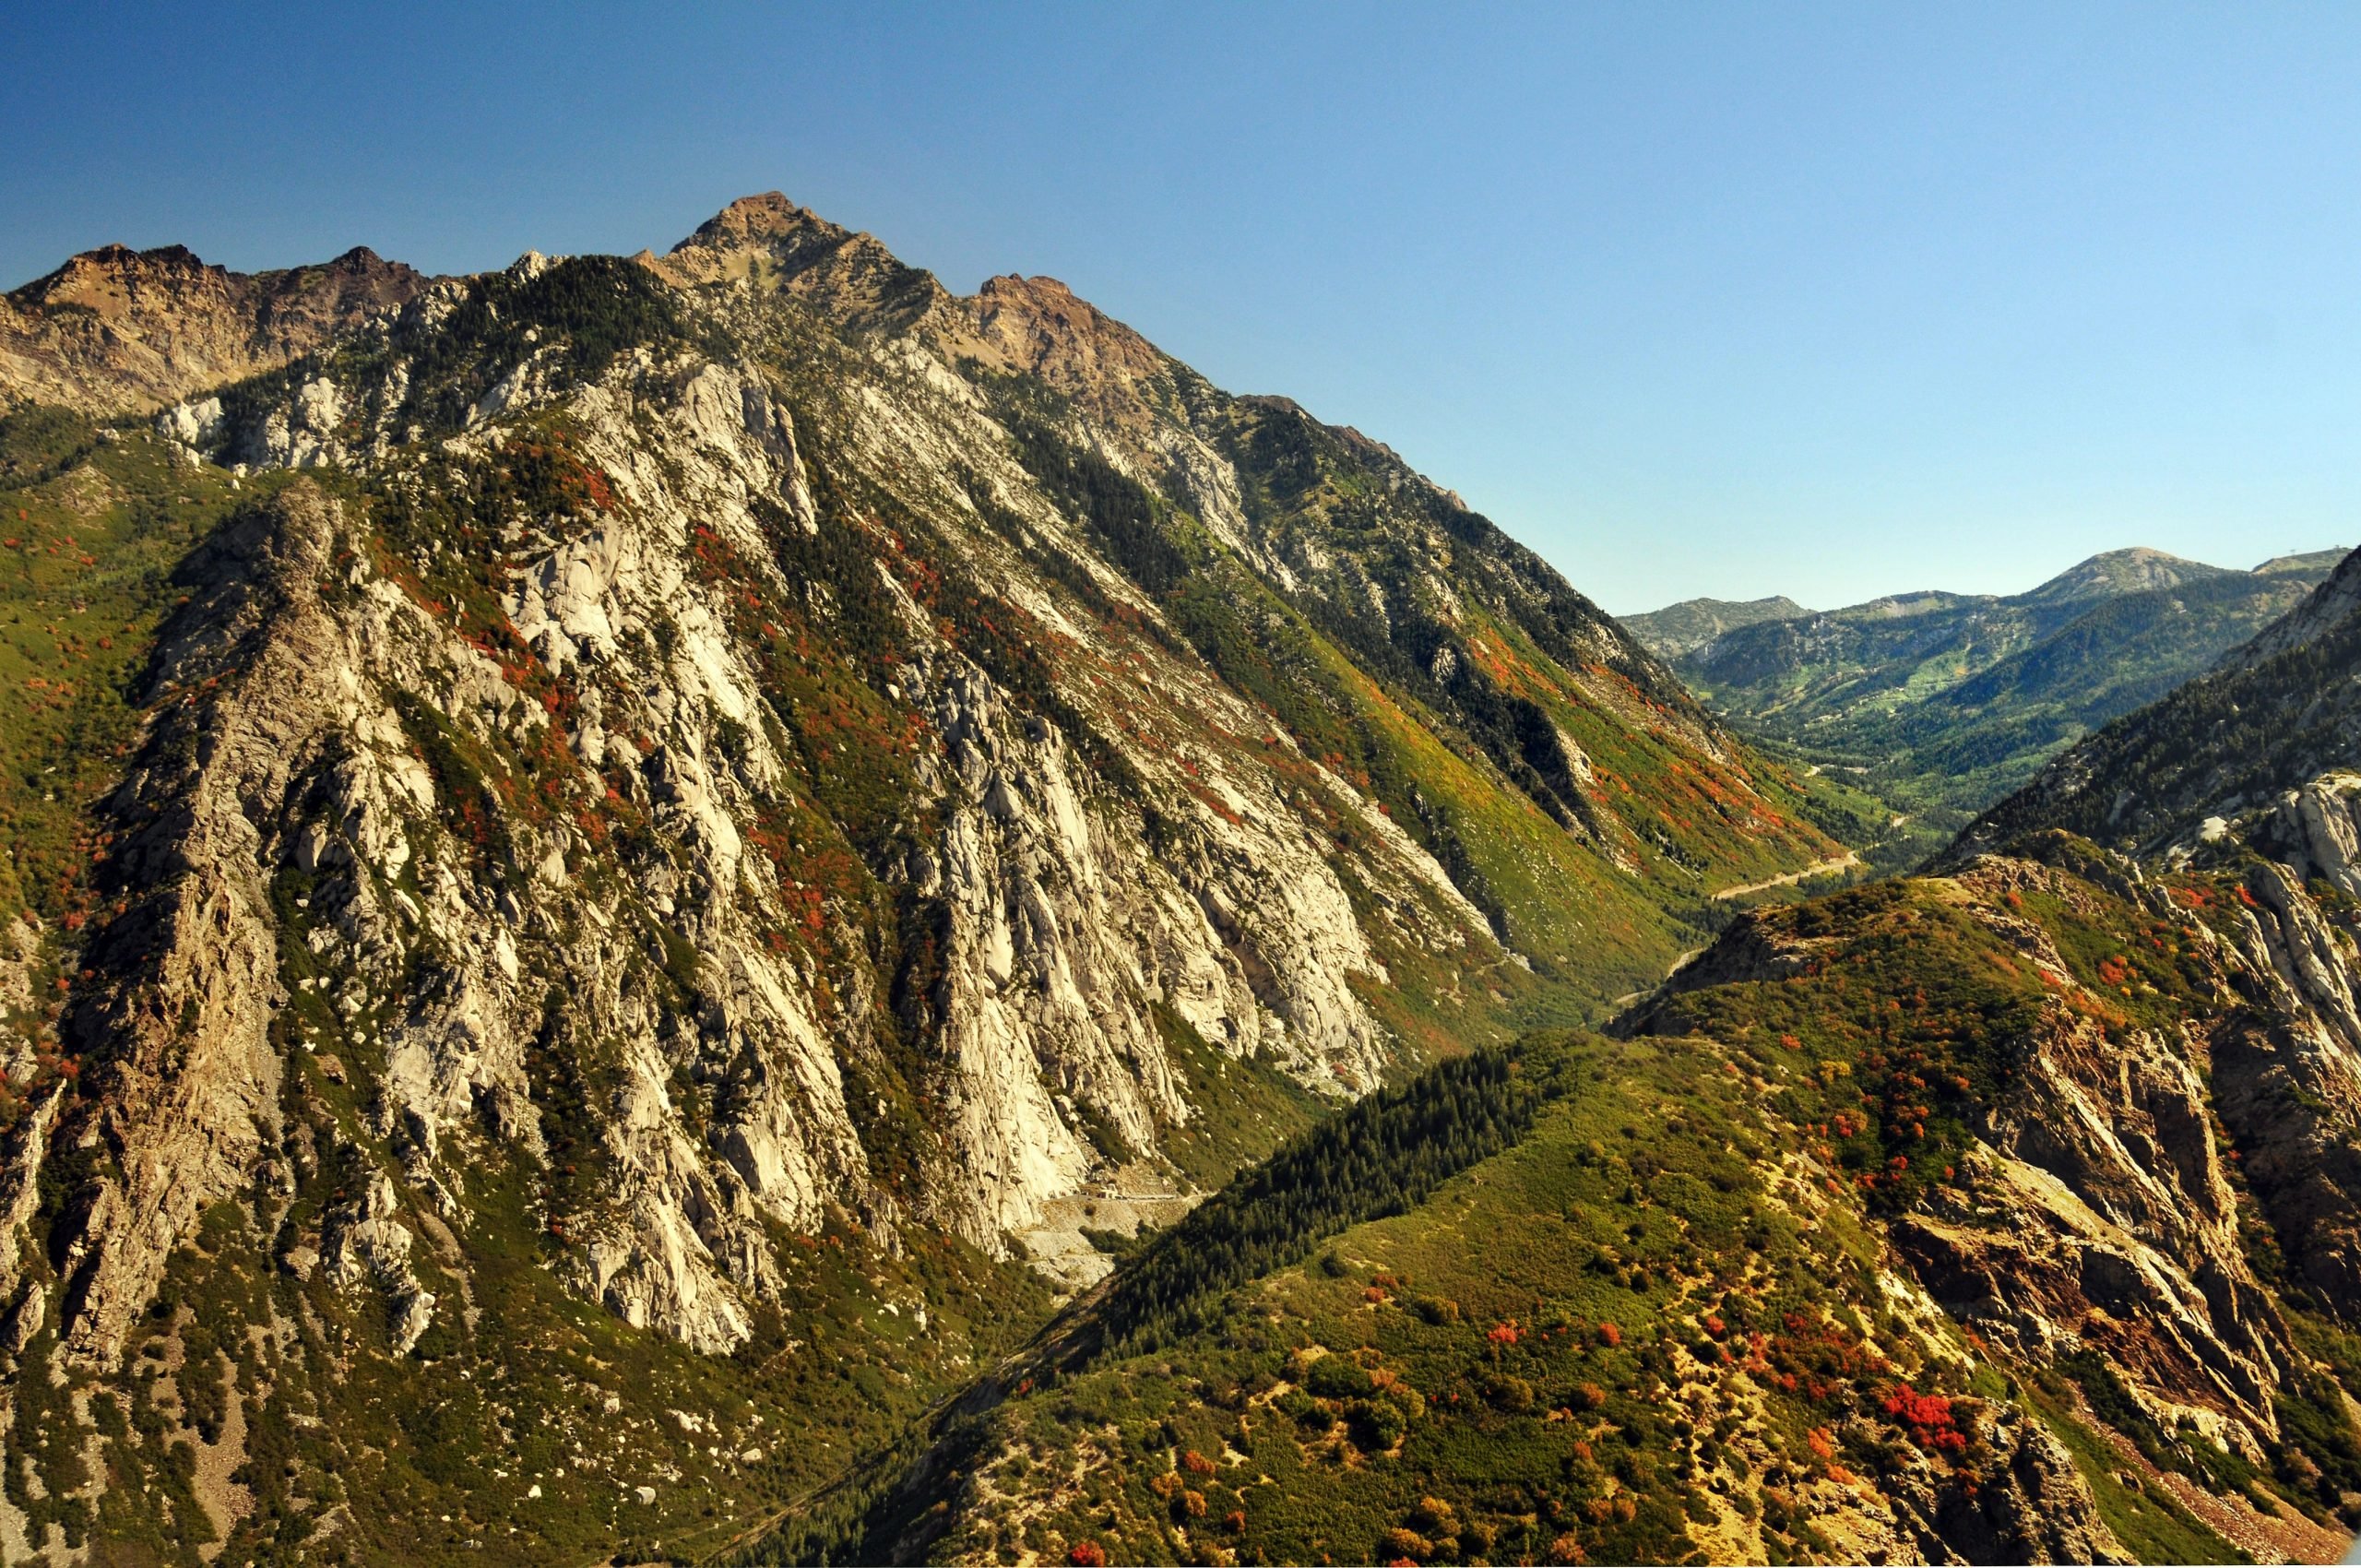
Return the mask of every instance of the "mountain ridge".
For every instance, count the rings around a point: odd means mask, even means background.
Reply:
[[[146,410],[173,401],[200,386],[241,378],[319,350],[372,317],[401,307],[433,280],[359,245],[325,263],[246,275],[206,264],[182,245],[137,251],[115,244],[79,254],[56,269],[0,297],[0,388],[20,401],[62,403],[87,413],[107,413],[124,406]]]
[[[2251,573],[2218,568],[2140,547],[2097,554],[2022,593],[2005,596],[1928,592],[1889,597],[1843,610],[1732,628],[1675,658],[1673,666],[1728,720],[1820,766],[1843,769],[1889,798],[1908,820],[1877,854],[1877,864],[1897,871],[1940,849],[1971,817],[2017,789],[2060,748],[2194,676],[2296,603],[2342,557],[2338,551],[2275,558]]]
[[[1156,1242],[1018,1361],[848,1488],[817,1497],[742,1562],[984,1561],[1024,1550],[1076,1562],[1517,1557],[1564,1561],[2297,1561],[2345,1553],[2361,1515],[2355,1288],[2361,1276],[2361,1016],[2355,1014],[2361,741],[2343,694],[2361,656],[2360,552],[2308,598],[2207,674],[2072,747],[1924,873],[1746,915],[1609,1024],[1613,1042],[1528,1035],[1494,1069],[1503,1084],[1529,1072],[1536,1109],[1511,1093],[1414,1137],[1325,1124]],[[1348,1191],[1417,1190],[1373,1214],[1275,1182],[1280,1168],[1361,1159],[1381,1168]],[[2251,717],[2195,749],[2217,714]]]
[[[31,1477],[0,1512],[11,1552],[125,1539],[342,1542],[362,1558],[438,1561],[489,1535],[523,1558],[719,1543],[752,1509],[813,1485],[1111,1267],[1113,1254],[1338,1104],[1540,1020],[1600,1016],[1719,919],[1711,895],[1828,860],[1847,798],[1755,756],[1547,564],[1368,438],[1321,424],[1285,398],[1232,398],[1049,280],[996,279],[967,299],[779,196],[736,203],[663,257],[525,256],[504,271],[434,280],[255,350],[239,282],[198,274],[242,378],[186,386],[205,361],[126,340],[120,362],[2,366],[21,396],[79,374],[70,396],[151,417],[30,408],[3,422],[28,571],[0,648],[10,683],[6,831],[43,855],[16,889],[6,1049],[8,1385]],[[225,1475],[267,1450],[287,1476],[198,1496],[172,1467],[175,1440]]]

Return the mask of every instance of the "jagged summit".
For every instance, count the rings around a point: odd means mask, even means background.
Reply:
[[[141,251],[115,242],[77,254],[50,273],[9,291],[8,298],[20,305],[93,302],[110,283],[121,285],[147,279],[209,273],[227,279],[227,269],[206,264],[185,245],[172,244]]]
[[[794,234],[817,233],[836,242],[853,237],[851,232],[791,201],[780,192],[774,191],[736,198],[671,249],[674,255],[693,247],[723,248]]]
[[[774,192],[736,199],[660,258],[643,252],[642,262],[668,281],[685,287],[742,284],[798,298],[843,325],[872,330],[904,327],[949,295],[929,272],[906,266],[871,234],[846,230]]]
[[[1037,374],[1063,391],[1101,395],[1111,392],[1132,393],[1143,382],[1168,370],[1167,358],[1137,332],[1104,314],[1056,279],[1011,275],[989,278],[971,299],[960,302],[980,357],[999,370]]]
[[[326,263],[244,275],[204,261],[184,245],[139,250],[111,244],[87,252],[0,299],[0,405],[42,400],[93,412],[157,407],[201,388],[266,371],[326,346],[360,325],[408,303],[433,281],[415,269],[357,246]]]

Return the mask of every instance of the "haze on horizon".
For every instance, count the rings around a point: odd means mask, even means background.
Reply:
[[[14,156],[1,173],[0,280],[12,287],[98,244],[180,244],[242,270],[325,258],[358,243],[436,272],[497,267],[520,252],[662,249],[734,196],[776,187],[968,291],[992,272],[1049,273],[1231,389],[1280,392],[1388,443],[1623,613],[1688,598],[1785,595],[1821,609],[1921,588],[2015,593],[2095,552],[2141,543],[2226,567],[2361,538],[2361,304],[2358,301],[2361,13],[2336,7],[1993,6],[1952,15],[1847,6],[1502,8],[1436,18],[1357,6],[952,9],[516,7],[491,17],[436,3],[400,13],[247,6],[202,16],[148,3],[16,17],[22,71],[0,114]]]

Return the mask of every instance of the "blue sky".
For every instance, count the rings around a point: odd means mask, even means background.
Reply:
[[[735,195],[777,187],[967,290],[995,271],[1052,274],[1231,389],[1280,392],[1388,442],[1622,612],[1691,595],[1786,594],[1820,607],[1919,587],[2013,591],[2101,549],[2142,542],[2230,565],[2361,536],[2361,6],[2161,5],[1345,6],[1106,4],[1069,7],[778,6],[40,6],[17,0],[5,18],[13,68],[0,103],[0,285],[15,286],[97,243],[179,244],[241,269],[322,258],[360,242],[434,271],[492,267],[521,252],[662,249]]]

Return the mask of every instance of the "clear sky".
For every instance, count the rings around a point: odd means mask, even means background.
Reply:
[[[2141,542],[2229,565],[2361,539],[2361,6],[2167,4],[1344,6],[1099,3],[1071,7],[737,5],[44,6],[16,0],[0,12],[11,67],[0,97],[0,285],[15,286],[97,243],[181,244],[240,269],[319,259],[359,243],[434,271],[484,269],[522,252],[663,249],[734,196],[777,187],[967,291],[993,272],[1050,273],[1233,390],[1282,392],[1389,443],[1622,612],[1692,595],[1787,595],[1822,607],[1908,588],[2020,589],[2097,550]]]

